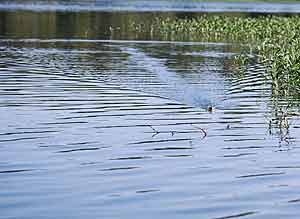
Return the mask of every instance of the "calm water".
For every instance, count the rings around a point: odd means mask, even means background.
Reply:
[[[233,56],[247,51],[241,45],[229,43],[188,42],[189,36],[178,36],[176,43],[165,37],[148,33],[131,33],[126,30],[131,21],[143,21],[151,23],[154,16],[163,16],[177,17],[183,14],[72,12],[43,12],[9,11],[3,10],[0,15],[0,218],[154,218],[204,218],[211,219],[242,218],[299,218],[299,204],[300,150],[299,145],[300,123],[296,105],[299,101],[295,99],[291,106],[273,91],[264,68],[255,62],[247,67],[244,75],[234,71]],[[281,111],[288,112],[289,128],[279,128],[277,123],[282,115]],[[214,106],[213,112],[207,112],[207,106]]]

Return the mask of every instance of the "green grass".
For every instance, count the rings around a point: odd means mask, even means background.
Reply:
[[[195,38],[204,39],[208,41],[224,41],[237,42],[247,44],[252,51],[257,55],[259,62],[265,65],[272,80],[274,88],[282,92],[294,91],[299,92],[300,88],[300,17],[296,16],[288,17],[272,16],[252,18],[248,17],[218,16],[201,16],[201,17],[190,19],[158,19],[156,24],[153,25],[152,29],[163,34],[171,39],[176,36],[184,35],[188,35],[191,39]]]

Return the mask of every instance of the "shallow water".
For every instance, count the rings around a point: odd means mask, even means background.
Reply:
[[[162,41],[160,37],[145,35],[137,37],[120,33],[105,32],[107,25],[100,25],[103,14],[45,13],[1,12],[0,16],[5,24],[0,31],[0,213],[0,218],[193,218],[299,218],[299,145],[300,122],[296,113],[289,115],[290,127],[280,129],[277,124],[281,109],[295,112],[295,107],[287,108],[286,100],[276,97],[263,67],[255,63],[248,65],[244,75],[234,71],[233,56],[245,51],[242,46],[229,43],[183,42]],[[111,14],[111,22],[117,26],[127,21],[123,15]],[[149,14],[142,14],[135,19],[148,18]],[[214,112],[208,112],[206,107],[214,105]],[[90,27],[97,31],[83,35]],[[24,29],[31,25],[32,29]]]

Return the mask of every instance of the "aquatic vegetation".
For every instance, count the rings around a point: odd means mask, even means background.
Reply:
[[[285,17],[281,16],[238,17],[232,16],[211,16],[205,15],[200,17],[177,19],[163,18],[157,19],[156,23],[151,26],[151,31],[156,31],[164,35],[166,38],[171,39],[175,36],[182,35],[188,36],[192,38],[204,39],[208,41],[213,41],[220,40],[230,42],[237,42],[246,44],[251,51],[255,55],[259,62],[264,64],[270,74],[274,88],[279,91],[299,91],[300,85],[300,17],[296,16]],[[240,63],[245,65],[249,59],[247,56],[239,56],[237,59]]]
[[[290,115],[289,108],[291,106],[277,106],[278,107],[275,107],[273,113],[272,111],[271,119],[269,119],[269,127],[268,127],[270,136],[271,135],[277,135],[280,137],[279,140],[279,144],[280,146],[282,142],[284,142],[288,144],[290,143],[289,140],[290,136],[289,135],[290,123],[291,125],[292,116]]]
[[[191,131],[160,131],[156,130],[153,126],[149,125],[149,127],[153,130],[153,134],[152,137],[154,137],[160,134],[163,134],[170,133],[172,137],[173,136],[176,134],[181,133],[191,133]],[[203,138],[207,137],[207,131],[206,131],[202,128],[192,124],[190,124],[192,127],[198,130],[200,130],[201,134],[202,134],[202,138],[200,139],[205,139]]]

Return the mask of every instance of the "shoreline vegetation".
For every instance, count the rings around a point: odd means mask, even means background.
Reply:
[[[192,38],[204,39],[208,41],[224,41],[235,42],[245,44],[249,47],[249,51],[254,54],[258,61],[266,67],[267,71],[272,79],[273,88],[282,94],[298,93],[300,90],[300,17],[296,16],[285,17],[281,16],[240,17],[219,15],[205,15],[197,18],[182,18],[178,19],[162,18],[158,18],[151,28],[151,31],[164,34],[167,38],[172,38],[179,35],[187,35]],[[245,65],[251,59],[244,55],[236,56],[236,60]],[[141,29],[141,26],[135,24],[135,29]]]

